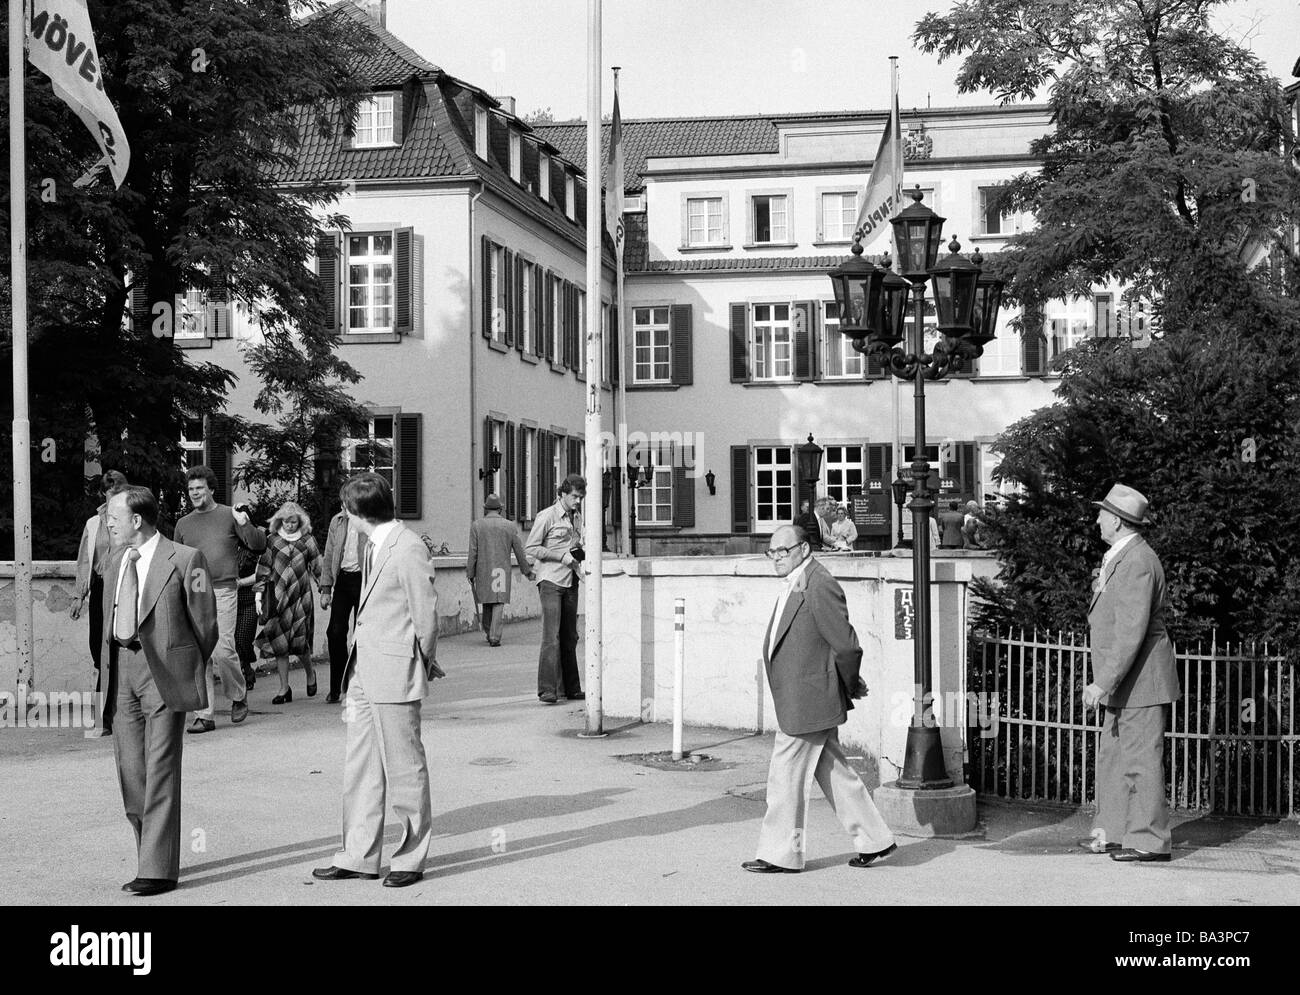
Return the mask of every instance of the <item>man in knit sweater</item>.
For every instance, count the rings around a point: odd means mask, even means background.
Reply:
[[[196,466],[187,470],[187,490],[193,510],[178,521],[175,528],[175,542],[199,549],[207,562],[217,605],[218,644],[206,664],[207,707],[196,712],[194,721],[188,728],[188,733],[203,733],[215,730],[214,711],[215,695],[214,666],[220,668],[222,687],[232,702],[231,723],[240,723],[247,717],[246,687],[235,643],[235,633],[238,603],[238,567],[240,547],[259,553],[267,547],[265,534],[250,522],[247,515],[215,501],[216,475],[206,466]]]

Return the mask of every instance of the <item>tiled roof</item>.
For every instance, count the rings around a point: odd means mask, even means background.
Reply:
[[[646,213],[624,213],[624,268],[626,272],[644,271],[648,258],[648,218]]]
[[[740,272],[764,271],[775,272],[826,271],[834,268],[845,261],[849,256],[847,249],[843,253],[832,255],[800,256],[763,256],[723,257],[659,260],[650,260],[639,270],[643,273]],[[879,262],[880,257],[868,255],[863,257],[873,262]],[[630,272],[634,268],[629,264],[626,268]]]
[[[440,68],[426,60],[358,7],[353,0],[341,1],[308,17],[304,21],[327,16],[345,16],[364,25],[375,39],[376,44],[369,53],[361,59],[358,67],[372,88],[385,88],[402,86],[412,75],[423,73],[441,74]]]

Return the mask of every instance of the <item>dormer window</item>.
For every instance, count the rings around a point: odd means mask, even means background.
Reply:
[[[539,197],[544,201],[549,203],[551,198],[550,191],[551,165],[551,159],[548,154],[539,150]]]
[[[394,94],[376,94],[359,104],[354,144],[358,148],[395,145],[394,132]]]
[[[517,182],[522,182],[522,158],[521,135],[512,131],[509,136],[509,170],[511,178]]]
[[[489,144],[488,138],[489,118],[487,108],[476,104],[475,111],[474,132],[475,148],[476,156],[487,161]]]
[[[575,220],[576,202],[576,187],[574,175],[566,172],[565,179],[565,212],[567,217],[571,220]]]

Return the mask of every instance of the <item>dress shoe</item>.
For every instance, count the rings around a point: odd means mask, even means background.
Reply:
[[[307,685],[306,692],[308,697],[313,697],[317,694],[318,686],[317,682],[314,680]]]
[[[215,731],[215,721],[210,719],[205,719],[196,717],[186,731],[191,734],[198,734]]]
[[[884,858],[893,853],[897,850],[897,844],[892,844],[883,850],[872,853],[860,853],[855,857],[850,859],[848,863],[851,867],[863,868],[871,866],[874,861]]]
[[[133,893],[140,884],[143,879],[137,878],[125,883],[120,887],[123,892]]]
[[[340,697],[338,694],[328,693],[325,698],[325,702],[328,704],[336,704],[340,701]]]
[[[374,880],[378,879],[378,874],[353,871],[342,867],[332,865],[328,867],[313,869],[312,876],[319,880],[344,880],[351,879]]]
[[[421,871],[391,871],[383,880],[383,887],[397,888],[409,886],[421,881],[424,875]]]
[[[558,699],[554,693],[545,693],[538,696],[540,701],[547,704],[556,704]]]
[[[1123,862],[1169,862],[1172,854],[1145,851],[1134,848],[1122,848],[1110,854],[1112,860]]]
[[[788,868],[776,865],[761,859],[743,862],[741,866],[745,870],[750,872],[767,874],[776,873],[800,873],[798,869]]]
[[[1076,842],[1079,847],[1092,853],[1101,854],[1119,850],[1123,847],[1120,843],[1110,842],[1106,842],[1099,838],[1093,837],[1090,838],[1080,839]]]
[[[272,704],[277,705],[281,705],[292,701],[292,693],[291,688],[286,687],[284,691],[272,698]]]
[[[246,697],[240,701],[232,702],[231,713],[231,718],[232,724],[237,724],[243,722],[249,713]]]
[[[586,699],[585,693],[580,691],[575,694],[569,695],[566,696],[568,701],[582,701]]]
[[[177,881],[169,879],[158,879],[138,878],[128,884],[125,888],[139,897],[148,897],[169,892],[175,890],[177,886]]]
[[[488,645],[492,647],[500,647],[501,643],[500,640],[494,640],[488,639]]]

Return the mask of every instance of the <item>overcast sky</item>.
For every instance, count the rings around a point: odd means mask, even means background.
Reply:
[[[993,101],[986,93],[958,95],[953,83],[957,61],[943,63],[914,49],[909,39],[915,24],[927,11],[948,8],[945,0],[612,0],[604,0],[604,66],[621,65],[620,102],[624,117],[693,116],[877,108],[888,105],[888,55],[900,55],[900,101],[904,107],[981,104]],[[559,120],[586,115],[586,1],[577,0],[388,0],[388,28],[432,62],[496,95],[515,96],[519,114],[550,106]],[[1235,0],[1219,18],[1236,39],[1249,35],[1249,45],[1284,83],[1292,82],[1290,71],[1300,53],[1300,0]],[[611,106],[611,75],[605,74],[604,107]]]

